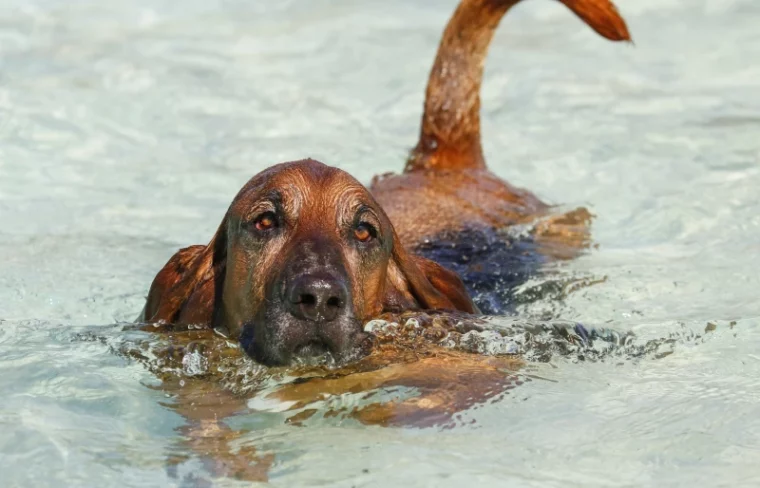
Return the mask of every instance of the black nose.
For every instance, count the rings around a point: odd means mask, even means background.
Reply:
[[[348,294],[345,285],[337,278],[327,274],[308,274],[295,279],[288,291],[288,305],[290,313],[299,318],[317,322],[329,322],[335,320],[345,307]]]

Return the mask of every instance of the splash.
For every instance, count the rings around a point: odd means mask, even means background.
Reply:
[[[615,362],[662,358],[672,353],[681,344],[700,343],[717,328],[714,324],[702,333],[683,326],[661,338],[643,339],[631,333],[602,328],[589,328],[574,322],[528,322],[512,318],[478,317],[457,313],[432,311],[385,315],[366,324],[364,329],[372,336],[368,355],[346,362],[338,363],[329,355],[288,367],[266,368],[249,359],[236,343],[205,329],[158,325],[159,335],[131,329],[109,345],[114,352],[141,363],[162,381],[161,388],[177,397],[206,395],[218,387],[254,409],[287,413],[287,422],[301,423],[313,417],[354,419],[364,423],[387,425],[449,426],[454,415],[475,405],[500,399],[514,387],[541,377],[528,372],[531,364],[567,361]]]

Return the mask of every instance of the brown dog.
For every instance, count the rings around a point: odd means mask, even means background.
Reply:
[[[479,312],[458,275],[433,261],[407,251],[457,233],[488,231],[546,216],[549,207],[527,191],[516,189],[487,170],[480,143],[479,94],[484,60],[492,35],[502,16],[520,0],[463,0],[446,28],[428,84],[420,138],[402,174],[374,179],[370,192],[347,173],[310,159],[276,165],[254,176],[236,196],[208,246],[191,246],[176,253],[154,279],[143,314],[142,321],[205,325],[239,341],[250,356],[265,364],[287,364],[295,356],[313,355],[328,351],[339,357],[350,357],[364,338],[361,324],[384,312],[423,309],[446,309],[474,313]],[[608,0],[560,0],[597,32],[611,40],[628,40],[626,25]],[[535,240],[558,238],[574,248],[584,241],[587,212],[552,220],[535,230]]]

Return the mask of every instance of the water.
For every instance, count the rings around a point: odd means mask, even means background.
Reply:
[[[84,2],[1,0],[0,5],[0,375],[0,462],[4,486],[174,486],[205,475],[203,463],[192,456],[173,478],[164,465],[186,421],[170,407],[154,373],[114,352],[125,334],[111,324],[136,318],[154,273],[179,246],[208,242],[233,195],[252,174],[276,162],[310,156],[343,168],[367,183],[373,174],[401,169],[406,149],[414,145],[425,80],[441,32],[455,1],[307,2]],[[589,207],[596,216],[592,233],[599,248],[555,271],[594,284],[519,305],[518,311],[525,320],[561,320],[637,334],[642,340],[704,330],[710,321],[719,327],[701,341],[676,340],[672,354],[660,359],[590,362],[555,357],[524,370],[536,379],[506,389],[502,400],[467,409],[452,429],[365,426],[342,418],[312,420],[301,427],[284,423],[282,413],[258,403],[230,423],[246,432],[234,447],[254,446],[274,486],[757,486],[760,482],[760,301],[760,147],[756,141],[760,125],[760,6],[754,0],[618,0],[636,43],[633,47],[602,42],[559,4],[535,1],[516,7],[497,34],[487,66],[483,100],[485,152],[492,169],[515,184],[529,188],[549,202]],[[219,487],[242,484],[218,479]]]

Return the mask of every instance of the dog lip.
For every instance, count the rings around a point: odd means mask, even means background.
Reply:
[[[369,335],[362,331],[361,323],[350,311],[339,321],[321,324],[299,319],[284,311],[281,304],[276,304],[276,299],[268,313],[262,313],[254,318],[244,321],[241,332],[237,338],[245,353],[255,361],[266,366],[285,366],[325,360],[331,364],[344,364],[362,357],[368,353],[372,346],[367,341]]]
[[[328,346],[324,342],[317,340],[312,340],[296,347],[293,352],[293,356],[303,358],[316,357],[331,352]]]

